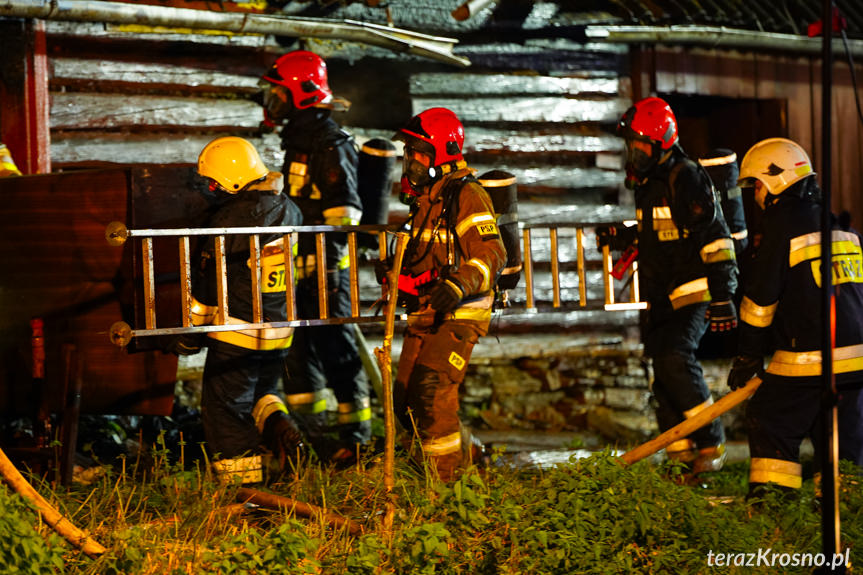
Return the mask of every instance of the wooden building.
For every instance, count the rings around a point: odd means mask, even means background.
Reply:
[[[58,0],[56,4],[8,1],[0,6],[0,135],[24,174],[60,175],[105,168],[139,192],[138,205],[147,200],[145,181],[148,167],[189,167],[207,142],[221,135],[241,135],[255,142],[271,169],[282,167],[278,136],[261,129],[262,110],[254,101],[260,75],[285,51],[304,47],[327,59],[332,90],[354,104],[337,118],[362,142],[375,137],[389,138],[411,116],[431,106],[451,107],[466,125],[466,157],[476,170],[504,169],[518,176],[519,218],[525,225],[546,222],[588,223],[620,221],[634,216],[632,197],[623,189],[622,142],[614,133],[618,119],[633,101],[653,93],[667,99],[677,113],[684,148],[694,157],[717,147],[731,147],[740,157],[759,139],[776,136],[791,137],[808,149],[818,171],[825,170],[822,147],[820,39],[805,37],[806,27],[821,15],[803,2],[760,2],[745,6],[731,0],[590,2],[505,0],[403,0],[352,2],[292,1],[264,4],[170,0],[103,2],[106,12],[84,11],[77,0]],[[861,15],[843,5],[848,44],[836,40],[832,90],[832,208],[849,212],[858,228],[863,226],[863,203],[859,190],[863,160],[863,119],[857,106],[855,76],[863,51]],[[3,267],[24,265],[28,238],[6,234]],[[635,314],[599,317],[585,314],[586,323],[632,327]],[[68,222],[86,219],[87,201],[78,206],[64,188]],[[19,302],[3,299],[0,317],[23,319],[34,309],[9,310]],[[4,272],[0,293],[26,289]],[[3,341],[20,336],[26,325],[7,326]],[[199,22],[190,12],[202,10],[220,18]],[[393,195],[391,218],[404,213]],[[111,287],[112,273],[99,276],[103,288]],[[183,193],[183,181],[168,193]]]

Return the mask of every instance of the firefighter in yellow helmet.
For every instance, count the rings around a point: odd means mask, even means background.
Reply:
[[[21,176],[22,174],[15,163],[7,146],[0,141],[0,177],[15,176]]]
[[[433,108],[416,115],[392,139],[404,141],[404,159],[401,200],[410,205],[410,236],[398,282],[399,293],[409,315],[398,367],[394,395],[396,413],[405,429],[417,429],[423,455],[436,469],[442,480],[451,480],[468,461],[472,443],[460,424],[458,388],[464,378],[474,345],[488,331],[496,281],[506,262],[506,252],[497,227],[492,202],[463,158],[464,129],[456,115],[446,108]]]
[[[262,443],[285,463],[300,447],[300,433],[290,419],[278,389],[283,367],[283,358],[292,341],[292,328],[207,332],[207,355],[204,370],[202,396],[202,417],[206,441],[214,460],[213,466],[220,478],[250,483],[262,481]],[[216,207],[204,227],[227,228],[301,225],[302,219],[299,210],[283,191],[283,174],[268,170],[252,143],[240,137],[220,137],[205,145],[198,158],[198,174],[206,179]],[[253,323],[252,306],[253,300],[249,240],[246,235],[226,235],[224,248],[229,315],[226,324]],[[262,234],[259,239],[262,246],[260,287],[264,322],[286,321],[286,308],[283,242],[282,234]],[[193,281],[193,324],[206,325],[214,320],[218,305],[215,238],[207,238],[198,252]],[[180,354],[197,352],[198,344],[191,338],[180,338],[173,349]]]
[[[736,390],[757,374],[764,380],[747,405],[746,418],[751,459],[749,479],[751,494],[767,483],[790,489],[800,488],[802,480],[799,449],[802,438],[812,436],[816,449],[820,446],[821,346],[822,328],[819,302],[822,281],[820,265],[822,196],[808,154],[795,142],[782,138],[771,138],[757,143],[747,152],[740,166],[740,186],[752,193],[763,212],[761,239],[744,282],[740,316],[738,353],[728,378],[728,386]],[[833,369],[839,394],[839,456],[863,466],[863,428],[860,424],[863,411],[863,273],[861,265],[861,236],[853,230],[842,230],[833,217],[832,244],[832,280],[835,291],[835,341]],[[763,356],[772,354],[771,361],[764,370]]]

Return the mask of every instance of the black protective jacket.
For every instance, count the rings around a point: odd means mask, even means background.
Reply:
[[[744,287],[744,297],[740,308],[739,354],[759,357],[774,353],[766,372],[779,376],[806,378],[820,375],[820,355],[822,327],[820,254],[821,250],[821,216],[820,193],[814,178],[806,178],[786,189],[775,203],[766,208],[762,221],[762,238],[751,265],[752,272]],[[853,230],[844,231],[834,224],[832,232],[832,267],[836,312],[836,331],[833,369],[838,382],[863,380],[863,265],[861,261],[861,236]]]
[[[733,244],[728,227],[722,215],[713,187],[707,174],[697,164],[675,149],[667,160],[658,166],[653,175],[635,189],[636,212],[638,224],[639,279],[642,296],[654,307],[679,309],[687,305],[713,300],[717,301],[730,300],[737,286],[737,268]]]
[[[303,224],[299,208],[282,192],[282,174],[271,171],[266,180],[254,184],[232,196],[225,196],[204,227],[248,227],[295,226]],[[226,265],[228,305],[228,323],[253,323],[252,292],[249,239],[248,235],[226,235],[224,249]],[[261,276],[262,308],[264,322],[286,321],[286,310],[283,238],[282,234],[260,234],[262,272]],[[201,251],[197,269],[193,277],[193,320],[196,325],[212,324],[218,303],[215,238],[208,238]],[[251,349],[271,349],[289,347],[291,328],[282,329],[230,332],[208,332],[209,337]]]
[[[283,170],[286,178],[286,191],[299,207],[303,215],[305,225],[358,225],[362,214],[362,204],[357,189],[357,173],[358,155],[353,138],[332,119],[328,110],[313,108],[303,111],[285,124],[281,132],[282,144],[285,154]],[[347,268],[347,234],[327,233],[327,270]],[[305,233],[299,238],[298,253],[301,257],[315,254],[315,234]],[[299,257],[297,273],[300,278],[311,277],[314,271],[314,263]]]

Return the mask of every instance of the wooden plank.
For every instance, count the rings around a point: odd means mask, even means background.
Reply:
[[[103,91],[152,92],[158,89],[187,92],[230,92],[246,94],[257,92],[260,75],[252,76],[226,73],[199,67],[175,65],[160,63],[133,63],[106,59],[96,60],[80,58],[54,58],[51,85],[56,91],[60,86],[75,87],[92,87],[99,86],[99,91]]]
[[[241,129],[257,129],[262,119],[261,107],[248,100],[224,100],[195,97],[188,98],[138,95],[131,99],[128,95],[91,93],[53,93],[52,97],[50,122],[53,130],[127,129],[141,130],[170,127],[221,128],[230,130]]]
[[[410,80],[410,93],[415,96],[442,95],[461,95],[474,96],[480,94],[484,97],[507,95],[528,95],[535,96],[546,95],[569,96],[582,95],[594,95],[617,96],[620,91],[618,76],[602,77],[561,77],[502,74],[464,74],[420,73],[412,76]]]
[[[465,123],[480,122],[616,122],[631,104],[628,100],[621,98],[597,100],[585,100],[548,97],[526,98],[497,98],[499,97],[460,99],[427,97],[413,98],[412,106],[414,115],[431,107],[448,107]]]

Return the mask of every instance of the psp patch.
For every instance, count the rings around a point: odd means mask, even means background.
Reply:
[[[498,229],[496,223],[492,222],[477,225],[476,228],[481,237],[494,236],[499,235]]]
[[[453,351],[450,355],[448,360],[450,364],[460,371],[464,368],[465,364],[465,359]]]

